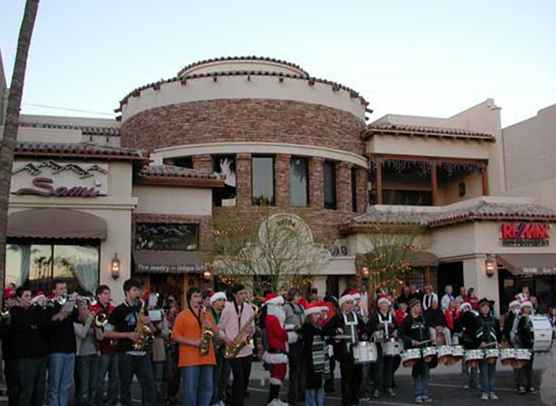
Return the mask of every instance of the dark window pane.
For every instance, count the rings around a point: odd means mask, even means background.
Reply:
[[[179,167],[192,169],[193,167],[193,162],[192,157],[188,156],[190,157],[167,158],[163,160],[163,164],[168,165],[178,166]]]
[[[290,202],[292,206],[300,207],[304,207],[308,206],[308,160],[304,158],[292,158],[290,162],[289,188],[290,198]]]
[[[235,155],[218,155],[213,157],[213,171],[221,176],[224,180],[225,184],[224,188],[213,188],[213,202],[216,207],[227,206],[236,206],[236,164]]]
[[[351,184],[352,204],[352,211],[356,212],[357,210],[357,193],[356,174],[356,170],[355,168],[351,168]]]
[[[252,205],[275,205],[274,188],[274,161],[273,157],[252,157]]]
[[[138,223],[136,226],[136,249],[141,250],[180,250],[193,251],[198,249],[198,224],[179,224],[157,223]]]
[[[336,172],[335,163],[332,161],[324,161],[324,202],[325,208],[330,209],[336,209]]]
[[[389,205],[407,205],[428,206],[432,205],[432,191],[418,191],[396,190],[384,190],[383,193],[384,204]]]

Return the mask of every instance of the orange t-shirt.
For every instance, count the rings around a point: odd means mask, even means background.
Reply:
[[[180,312],[175,322],[172,336],[174,337],[179,336],[191,340],[201,339],[201,327],[198,320],[194,314],[189,309]],[[215,365],[216,362],[213,344],[209,346],[209,352],[205,355],[201,355],[198,347],[193,347],[188,345],[180,344],[179,347],[179,361],[178,366],[182,367],[204,365]],[[213,323],[210,315],[205,314],[204,317],[209,317],[209,323]]]

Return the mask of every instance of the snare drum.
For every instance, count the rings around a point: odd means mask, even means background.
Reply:
[[[511,365],[515,360],[515,350],[512,348],[507,348],[500,350],[500,354],[499,357],[502,364],[503,365],[508,366],[506,365]]]
[[[464,356],[464,360],[466,364],[473,366],[477,366],[480,361],[484,358],[484,354],[483,350],[469,350],[465,352]]]
[[[516,349],[515,352],[515,359],[519,361],[529,361],[531,358],[531,351],[527,349]]]
[[[494,349],[489,349],[485,350],[484,358],[486,359],[488,363],[492,364],[496,363],[497,360],[499,356],[499,351],[500,350],[492,348]]]
[[[548,352],[551,350],[552,340],[552,327],[548,318],[544,316],[540,315],[530,316],[533,327],[534,340],[533,351],[536,352]]]
[[[452,353],[452,347],[450,346],[439,346],[438,349],[437,353],[438,357],[440,363],[446,364],[451,363]]]
[[[429,363],[432,361],[433,357],[437,355],[437,351],[436,347],[426,347],[422,349],[423,360],[424,358],[425,362]]]
[[[402,346],[399,341],[391,340],[382,344],[382,349],[384,357],[385,356],[395,356],[400,355],[400,354],[402,350]]]
[[[408,349],[403,352],[402,352],[401,356],[402,360],[402,365],[405,367],[412,367],[416,362],[422,358],[421,350],[419,349],[413,348],[415,349]]]
[[[355,364],[364,364],[369,363],[376,362],[377,358],[377,353],[376,344],[365,341],[361,341],[352,347],[354,360]]]
[[[458,361],[464,358],[464,355],[465,351],[463,347],[464,346],[454,345],[456,346],[452,346],[452,358],[453,358]]]

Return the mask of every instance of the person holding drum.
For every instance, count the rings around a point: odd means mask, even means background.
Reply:
[[[395,356],[399,355],[400,346],[396,340],[397,336],[397,331],[394,314],[391,310],[391,302],[384,297],[379,299],[377,303],[379,309],[370,317],[370,330],[374,332],[373,335],[377,344],[377,362],[375,368],[375,389],[373,393],[373,398],[380,398],[382,393],[387,393],[392,397],[396,396],[393,387],[394,360]]]
[[[409,304],[410,308],[410,312],[404,321],[401,329],[401,333],[404,344],[404,348],[408,349],[419,348],[426,344],[430,344],[430,333],[422,314],[421,302],[417,299],[412,299]],[[413,365],[412,374],[415,384],[415,391],[416,403],[420,404],[433,402],[429,394],[429,383],[430,379],[429,366],[422,357]]]
[[[488,299],[484,298],[479,302],[479,326],[475,335],[477,342],[477,348],[485,350],[485,357],[479,363],[481,398],[483,400],[497,400],[498,398],[495,392],[496,374],[496,365],[498,344],[501,340],[501,332],[498,320],[492,316],[491,305]],[[497,351],[490,357],[489,356],[489,351]]]
[[[326,335],[336,338],[334,345],[334,355],[336,360],[340,362],[342,401],[342,406],[352,406],[359,404],[359,394],[362,378],[362,365],[355,362],[354,355],[354,351],[358,351],[358,344],[368,338],[368,326],[354,310],[354,300],[353,296],[349,294],[345,294],[339,300],[340,312],[331,318],[325,326],[324,330]]]
[[[533,363],[534,357],[532,352],[534,341],[534,332],[531,317],[533,309],[533,305],[530,301],[526,301],[520,304],[520,314],[517,329],[517,338],[520,348],[531,350],[531,358],[523,367],[519,368],[517,374],[518,374],[519,394],[524,395],[528,392],[534,393],[535,390],[532,384],[532,379]]]
[[[470,303],[465,302],[460,307],[460,317],[456,320],[455,327],[455,333],[458,337],[458,340],[465,350],[470,350],[475,349],[475,343],[474,336],[478,326],[478,314],[473,310]],[[464,376],[465,383],[464,384],[464,389],[473,389],[477,388],[478,368],[471,366],[464,362],[462,365],[462,372]]]

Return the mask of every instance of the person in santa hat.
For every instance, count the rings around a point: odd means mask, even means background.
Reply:
[[[359,396],[362,379],[362,369],[361,365],[355,363],[353,355],[353,349],[360,341],[367,340],[369,335],[368,326],[360,316],[354,311],[354,299],[352,295],[348,294],[344,294],[339,300],[340,312],[333,317],[325,326],[325,331],[326,335],[333,336],[340,335],[350,337],[346,339],[336,339],[334,345],[334,355],[336,360],[340,362],[342,401],[342,406],[352,406],[359,404]]]
[[[297,333],[293,332],[288,333],[285,328],[285,312],[283,308],[285,301],[283,297],[273,293],[268,293],[265,298],[266,315],[264,321],[264,325],[267,347],[262,357],[264,362],[269,365],[270,375],[270,385],[268,403],[269,406],[284,406],[288,404],[279,400],[279,393],[287,372],[288,358],[288,341],[293,342],[297,341]]]
[[[519,368],[518,375],[519,393],[524,395],[528,392],[532,393],[537,392],[533,385],[533,369],[534,355],[533,351],[534,337],[534,331],[531,317],[533,314],[533,304],[529,301],[525,301],[520,304],[520,313],[517,328],[517,340],[519,347],[531,350],[531,358],[524,367]]]

